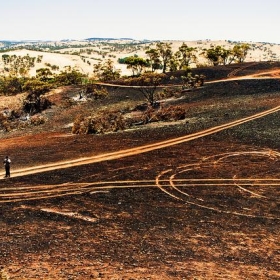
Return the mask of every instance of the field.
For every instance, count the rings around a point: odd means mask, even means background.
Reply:
[[[51,42],[13,42],[12,48],[5,52],[3,50],[2,54],[11,56],[22,57],[28,56],[35,59],[34,65],[29,69],[28,74],[35,77],[37,69],[48,68],[54,73],[59,73],[70,67],[90,76],[93,74],[94,65],[102,61],[110,59],[114,62],[115,69],[119,70],[122,75],[132,75],[131,69],[127,69],[127,65],[118,63],[118,60],[130,56],[136,55],[148,59],[146,52],[147,47],[155,48],[156,41],[119,40],[97,40],[71,41],[64,41]],[[197,58],[196,62],[190,63],[192,68],[198,66],[209,65],[209,61],[202,55],[203,49],[208,49],[214,46],[221,46],[227,49],[232,49],[236,44],[247,43],[251,46],[246,58],[246,62],[263,61],[279,61],[280,57],[280,45],[262,42],[236,42],[224,40],[215,41],[211,40],[185,41],[169,41],[163,41],[170,44],[174,54],[184,42],[188,46],[196,49],[195,53]],[[6,66],[2,58],[0,61],[0,74],[8,73],[4,70]],[[0,50],[4,47],[0,44]]]
[[[120,132],[101,135],[73,135],[68,125],[72,116],[81,110],[90,110],[85,103],[67,109],[60,107],[61,96],[73,96],[73,89],[69,88],[54,92],[52,96],[57,105],[45,113],[50,118],[46,124],[26,130],[20,130],[1,135],[0,155],[10,154],[13,162],[10,179],[0,180],[0,259],[2,279],[57,279],[61,280],[70,279],[163,279],[231,279],[280,279],[279,265],[280,261],[280,198],[280,145],[279,138],[280,102],[279,63],[250,63],[245,65],[222,67],[202,70],[208,79],[204,87],[176,99],[167,101],[164,105],[179,104],[187,109],[187,119],[174,123],[154,123]],[[127,95],[134,103],[144,102],[138,94],[122,88],[111,88],[108,99],[93,106],[127,106]]]

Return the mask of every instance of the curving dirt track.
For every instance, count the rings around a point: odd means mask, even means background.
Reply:
[[[206,157],[200,162],[193,164],[188,164],[177,167],[176,170],[169,169],[162,172],[157,176],[156,181],[158,187],[164,192],[174,198],[192,205],[221,213],[232,215],[260,218],[276,220],[280,220],[278,216],[269,214],[263,215],[253,213],[247,209],[238,210],[240,211],[233,210],[215,203],[194,197],[187,193],[188,189],[199,187],[220,187],[224,188],[229,187],[235,187],[244,194],[249,194],[254,197],[270,202],[280,203],[280,201],[277,197],[271,196],[267,196],[257,193],[257,190],[261,187],[280,187],[280,179],[276,177],[264,178],[254,177],[251,173],[251,178],[239,178],[232,167],[231,172],[231,177],[227,178],[191,178],[185,179],[186,174],[196,171],[209,173],[209,169],[222,169],[224,164],[232,164],[234,158],[243,159],[247,157],[256,158],[261,158],[263,162],[263,169],[265,169],[265,161],[270,160],[274,161],[279,159],[280,153],[274,151],[272,159],[272,151],[263,151],[247,151],[227,153]],[[165,184],[169,181],[169,185]],[[183,175],[182,179],[179,178]]]

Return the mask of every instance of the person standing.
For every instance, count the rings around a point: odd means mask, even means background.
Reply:
[[[10,177],[10,169],[11,159],[7,156],[6,156],[3,162],[4,164],[6,173],[5,177],[8,178],[6,177]]]

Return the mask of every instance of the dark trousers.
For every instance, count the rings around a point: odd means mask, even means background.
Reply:
[[[5,177],[10,177],[10,166],[5,166],[6,173]]]

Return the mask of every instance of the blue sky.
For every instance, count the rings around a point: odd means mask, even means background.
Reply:
[[[136,39],[179,40],[191,41],[201,39],[246,41],[280,43],[280,0],[237,0],[233,1],[223,0],[174,0],[170,1],[158,0],[57,0],[9,0],[1,2],[0,31],[0,40],[45,40],[82,39],[92,37],[109,37],[120,38],[127,37]]]

